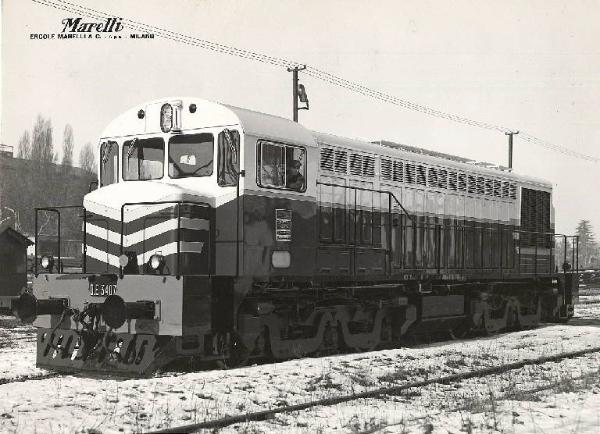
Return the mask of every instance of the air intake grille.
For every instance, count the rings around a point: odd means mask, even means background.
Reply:
[[[375,173],[375,161],[373,157],[369,156],[365,155],[367,156],[363,156],[363,176],[370,177],[374,177]]]
[[[532,189],[522,188],[521,203],[521,230],[528,232],[546,233],[550,231],[550,193]],[[526,234],[524,241],[530,245],[537,245],[541,246],[547,243],[547,237]]]
[[[346,174],[347,172],[347,160],[348,160],[346,151],[336,150],[329,148],[322,148],[320,154],[320,166],[321,170],[329,171]]]
[[[333,171],[334,169],[334,153],[333,149],[327,148],[323,148],[322,150],[321,148],[320,159],[320,167],[322,170]]]
[[[360,153],[351,153],[346,150],[331,148],[321,148],[319,168],[324,171],[334,172],[340,174],[373,178],[375,174],[376,159],[379,158],[379,176],[382,180],[408,184],[415,184],[425,187],[462,192],[474,195],[484,195],[490,197],[515,200],[517,196],[517,187],[514,183],[492,177],[482,176],[481,174],[456,171],[446,167],[432,166],[415,162],[399,160],[383,156],[377,157]]]
[[[392,161],[389,159],[382,158],[381,161],[381,166],[380,175],[382,179],[387,180],[392,180]]]

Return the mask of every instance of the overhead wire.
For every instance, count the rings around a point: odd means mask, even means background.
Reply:
[[[368,87],[319,69],[290,60],[214,42],[126,18],[118,17],[131,29],[147,33],[155,34],[166,39],[220,53],[275,66],[288,68],[305,67],[302,73],[313,78],[377,100],[431,116],[483,129],[507,133],[515,132],[515,130],[504,126],[478,121],[462,116],[439,110],[403,99]],[[31,0],[42,5],[69,12],[73,12],[94,19],[103,19],[116,17],[110,14],[64,0]],[[554,152],[597,163],[600,159],[544,140],[524,131],[520,131],[518,137],[528,142]]]

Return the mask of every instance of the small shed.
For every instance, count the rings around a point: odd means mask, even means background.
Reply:
[[[18,296],[23,288],[27,286],[27,247],[33,244],[27,237],[9,227],[0,232],[0,310],[10,309],[11,305],[12,297]]]

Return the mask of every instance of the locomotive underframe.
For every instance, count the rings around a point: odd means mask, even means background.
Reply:
[[[119,295],[128,302],[151,301],[163,294],[154,318],[128,318],[124,326],[113,330],[104,323],[101,313],[102,305],[91,296],[82,296],[82,284],[91,279],[89,275],[45,275],[35,279],[34,292],[41,296],[49,292],[66,301],[64,311],[36,319],[38,345],[37,366],[62,371],[101,371],[113,374],[149,374],[177,359],[187,358],[199,362],[217,362],[231,366],[250,360],[273,359],[280,360],[304,356],[329,354],[346,351],[364,351],[397,346],[442,335],[460,337],[470,332],[484,334],[535,326],[542,321],[565,321],[571,316],[577,280],[576,273],[561,273],[546,278],[496,281],[416,280],[358,283],[340,282],[336,285],[303,281],[259,283],[243,278],[130,276],[119,281]],[[86,321],[83,309],[97,308]]]

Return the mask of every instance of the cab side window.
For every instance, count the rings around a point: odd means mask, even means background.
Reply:
[[[306,152],[305,148],[266,141],[262,141],[257,144],[257,182],[259,186],[264,187],[291,190],[302,192],[306,191]]]
[[[218,185],[221,186],[233,186],[237,185],[240,166],[240,136],[238,131],[234,130],[225,130],[218,135],[217,175]]]
[[[107,142],[103,142],[100,147],[100,185],[105,186],[117,182],[119,165],[118,158],[118,144],[112,140]]]

